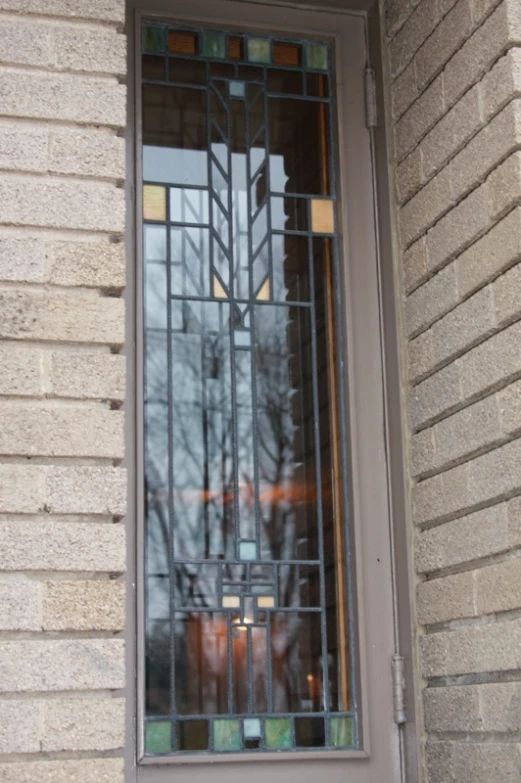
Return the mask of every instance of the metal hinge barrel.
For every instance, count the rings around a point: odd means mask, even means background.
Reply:
[[[371,129],[377,126],[377,113],[376,90],[375,74],[373,69],[368,64],[365,69],[364,78],[365,93],[366,113],[366,122],[367,128]]]
[[[406,723],[405,700],[405,669],[403,655],[394,654],[392,660],[393,703],[394,721],[399,725]]]

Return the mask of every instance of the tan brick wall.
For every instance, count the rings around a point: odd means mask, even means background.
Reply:
[[[426,783],[512,783],[521,779],[521,375],[521,4],[516,0],[390,0],[382,6],[387,13],[385,50],[398,234],[408,410],[409,476],[417,578],[416,613],[419,636],[419,676],[422,685],[423,779]]]
[[[123,131],[126,121],[126,43],[123,31],[125,0],[0,0],[0,780],[6,783],[32,783],[40,779],[54,783],[117,783],[123,779],[124,713],[124,601],[126,477],[124,467],[124,415],[121,409],[125,394],[124,317],[125,251],[123,246],[125,157]]]

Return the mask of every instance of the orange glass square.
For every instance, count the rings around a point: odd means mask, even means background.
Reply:
[[[166,221],[166,188],[162,186],[152,185],[144,185],[143,190],[143,216],[144,220]]]
[[[330,234],[334,233],[334,212],[333,201],[329,199],[312,199],[311,204],[311,220],[313,233],[319,233]]]
[[[172,30],[168,34],[168,47],[169,51],[181,54],[196,55],[196,38],[194,33]]]
[[[300,46],[295,44],[275,43],[274,46],[274,62],[277,65],[292,66],[300,66]]]
[[[229,49],[229,58],[236,60],[243,60],[243,42],[241,38],[237,37],[230,37],[228,45]]]

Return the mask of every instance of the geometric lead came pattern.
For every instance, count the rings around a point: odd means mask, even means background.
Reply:
[[[145,565],[145,685],[144,746],[146,755],[281,751],[356,748],[358,742],[351,593],[350,552],[346,510],[347,484],[342,378],[338,368],[343,347],[336,317],[340,287],[334,154],[331,44],[325,41],[297,40],[145,22],[142,29],[142,203],[144,271]]]

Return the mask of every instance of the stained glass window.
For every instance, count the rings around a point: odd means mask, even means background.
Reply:
[[[337,227],[337,193],[335,184],[331,46],[328,42],[249,35],[146,22],[142,37],[142,163],[143,175],[145,499],[145,685],[144,745],[146,755],[286,752],[315,749],[336,750],[357,747],[357,706],[354,675],[343,391]]]

